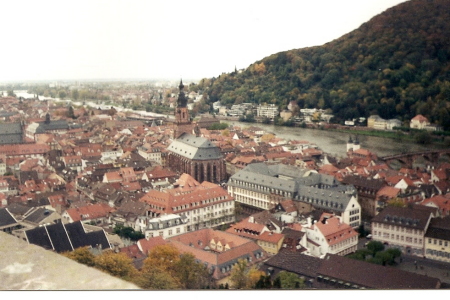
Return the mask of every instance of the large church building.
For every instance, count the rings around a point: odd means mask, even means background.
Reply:
[[[189,174],[200,183],[204,181],[215,183],[220,183],[226,181],[226,170],[225,161],[221,153],[220,148],[209,140],[200,136],[200,131],[198,127],[193,125],[190,119],[187,107],[187,100],[183,91],[184,86],[181,80],[179,87],[180,90],[175,111],[175,116],[176,122],[174,130],[174,139],[168,148],[169,151],[167,161],[170,169],[180,174],[185,173]]]

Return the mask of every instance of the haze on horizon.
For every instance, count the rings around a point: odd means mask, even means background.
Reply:
[[[69,0],[65,1],[47,0],[38,1],[19,0],[3,3],[3,13],[0,24],[4,29],[1,62],[0,82],[41,81],[49,80],[166,79],[198,79],[213,77],[247,67],[256,61],[280,51],[322,45],[356,29],[361,25],[387,9],[405,1],[401,0],[331,0],[301,1],[290,0],[270,1],[217,1],[195,0],[190,1],[168,0]]]

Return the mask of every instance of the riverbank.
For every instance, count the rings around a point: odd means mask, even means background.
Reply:
[[[252,126],[269,125],[290,128],[305,128],[315,130],[321,130],[332,131],[350,135],[376,137],[398,141],[403,141],[420,145],[433,147],[434,146],[441,147],[450,146],[450,137],[438,136],[426,131],[406,132],[398,130],[393,131],[383,130],[378,130],[371,128],[359,126],[345,126],[337,124],[317,124],[313,123],[307,124],[294,124],[294,126],[286,126],[262,123],[260,122],[240,122],[238,117],[233,117],[215,116],[222,121],[238,122]],[[423,137],[419,138],[414,134],[423,133]]]

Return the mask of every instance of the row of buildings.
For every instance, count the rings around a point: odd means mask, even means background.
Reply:
[[[403,125],[401,121],[397,119],[391,119],[387,120],[382,118],[378,115],[371,115],[367,120],[367,127],[379,130],[394,130],[395,127],[402,127]],[[441,131],[442,127],[435,124],[431,124],[429,120],[424,116],[419,114],[412,118],[410,122],[409,127],[413,129],[432,131]]]
[[[44,237],[44,232],[75,231],[89,240],[90,249],[113,249],[123,252],[137,260],[133,253],[139,250],[143,258],[156,244],[171,243],[184,252],[195,252],[197,259],[206,264],[217,281],[223,284],[236,261],[243,258],[251,265],[265,261],[287,251],[323,260],[330,255],[344,256],[357,250],[358,228],[365,223],[371,223],[374,240],[386,235],[373,220],[389,207],[389,201],[396,198],[416,205],[440,193],[444,199],[449,187],[444,165],[428,170],[392,170],[369,151],[361,148],[358,139],[352,139],[347,146],[348,157],[338,160],[324,153],[311,143],[304,141],[286,141],[255,127],[242,130],[232,128],[222,131],[211,131],[191,122],[183,85],[180,81],[174,124],[162,125],[148,124],[135,120],[124,120],[125,114],[111,111],[76,109],[78,127],[69,127],[64,131],[52,131],[48,125],[42,133],[29,134],[27,143],[7,147],[1,151],[5,170],[13,174],[1,177],[2,205],[14,220],[2,225],[2,229],[28,241],[58,252],[52,240]],[[145,238],[134,244],[126,244],[112,232],[115,226],[127,226],[144,234]],[[397,234],[404,252],[419,255],[427,255],[427,249],[415,250],[415,236]],[[52,125],[53,119],[35,117],[34,123]],[[382,184],[365,189],[364,184],[374,181]],[[97,235],[106,237],[105,243],[90,238]],[[442,237],[441,241],[445,246],[445,235],[434,233]],[[365,178],[353,183],[349,178]],[[426,239],[426,229],[421,240],[422,245]],[[398,194],[387,193],[397,188]],[[441,243],[436,238],[436,247]],[[79,223],[82,227],[69,224]],[[386,241],[394,247],[393,241]]]

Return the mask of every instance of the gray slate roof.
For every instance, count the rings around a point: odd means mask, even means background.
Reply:
[[[193,134],[183,133],[180,137],[173,141],[168,148],[171,152],[175,153],[192,160],[208,160],[221,159],[222,157],[220,148],[206,138],[194,136]]]
[[[111,248],[105,232],[102,230],[90,232],[86,233],[82,224],[80,221],[67,224],[59,223],[46,226],[37,227],[33,229],[25,231],[25,234],[30,244],[34,244],[46,248],[44,249],[54,250],[59,253],[67,251],[71,251],[77,248],[85,246],[97,247],[97,245],[101,245],[103,249]]]
[[[22,136],[23,130],[21,124],[16,122],[17,123],[6,123],[0,124],[0,144],[12,144],[23,143],[23,134]]]
[[[429,219],[433,216],[434,209],[433,208],[420,205],[414,205],[410,207],[400,207],[388,206],[384,208],[381,212],[372,219],[371,223],[376,223],[389,224],[404,227],[421,230],[426,230],[429,225],[428,223]]]
[[[23,204],[17,202],[13,202],[6,207],[11,214],[22,216],[26,214],[30,209],[30,207]]]
[[[32,212],[27,216],[24,219],[24,221],[27,221],[33,223],[38,224],[45,219],[55,212],[44,208],[38,208]]]
[[[235,180],[241,181],[250,184],[244,188],[264,193],[264,190],[259,189],[258,186],[262,186],[280,191],[292,193],[294,200],[298,201],[309,202],[317,208],[338,211],[344,211],[352,197],[357,193],[353,185],[343,185],[332,176],[324,174],[311,173],[310,170],[300,169],[296,167],[282,164],[270,165],[263,163],[255,163],[249,165],[242,170],[233,175],[228,182],[228,186],[241,186]],[[253,183],[256,187],[251,187]],[[270,191],[265,192],[270,194]]]
[[[36,130],[36,133],[44,133],[49,130],[67,130],[69,129],[69,125],[67,122],[67,120],[53,120],[48,123],[44,122],[39,122],[39,125]]]
[[[353,284],[363,287],[374,289],[434,289],[440,287],[440,281],[439,279],[394,268],[348,258],[332,254],[328,254],[322,261],[317,271],[318,276],[333,278],[339,281],[347,282]]]
[[[430,220],[430,223],[427,231],[425,235],[425,237],[429,238],[433,238],[437,239],[450,241],[450,216],[448,216],[444,218],[434,218]]]
[[[302,254],[298,252],[288,251],[282,250],[265,262],[262,269],[267,271],[269,267],[274,268],[275,273],[272,275],[275,277],[279,271],[286,271],[291,272],[297,274],[301,276],[306,276],[310,278],[315,278],[318,270],[322,262],[320,258]]]
[[[11,213],[6,208],[2,208],[1,210],[0,208],[0,228],[11,225],[17,224],[17,221]]]

